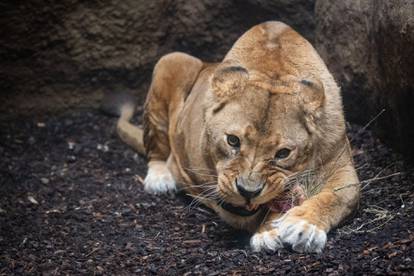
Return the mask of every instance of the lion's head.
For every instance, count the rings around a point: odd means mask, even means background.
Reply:
[[[325,100],[324,88],[320,80],[309,78],[300,78],[288,75],[272,80],[268,77],[256,71],[247,69],[231,61],[226,61],[217,67],[211,79],[210,85],[211,95],[213,104],[207,107],[205,112],[206,132],[211,148],[209,154],[215,162],[218,179],[217,191],[223,202],[222,206],[229,211],[244,216],[253,215],[258,207],[280,196],[286,189],[285,185],[289,176],[310,166],[315,156],[315,139],[313,132],[316,122],[321,115]]]

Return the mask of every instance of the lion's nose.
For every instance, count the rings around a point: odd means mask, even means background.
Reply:
[[[240,195],[246,198],[247,199],[251,199],[259,195],[263,189],[264,184],[263,186],[262,184],[260,187],[253,190],[248,190],[241,185],[237,179],[236,180],[236,186]]]

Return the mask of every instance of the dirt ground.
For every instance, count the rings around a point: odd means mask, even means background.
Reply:
[[[152,196],[144,193],[139,179],[145,176],[146,161],[120,142],[115,133],[115,119],[107,117],[96,111],[81,110],[53,117],[19,118],[0,122],[0,275],[43,274],[49,275],[78,274],[112,274],[209,275],[294,274],[299,273],[340,275],[345,274],[377,274],[414,275],[414,167],[406,164],[390,150],[381,144],[369,131],[354,125],[348,127],[354,149],[356,165],[364,187],[359,209],[354,218],[329,234],[326,249],[321,255],[298,254],[289,251],[254,253],[248,248],[249,235],[232,229],[207,210],[200,207],[188,211],[189,201],[182,196],[174,198]],[[367,181],[376,177],[375,181]]]

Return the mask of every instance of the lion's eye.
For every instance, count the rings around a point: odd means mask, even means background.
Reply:
[[[237,136],[233,135],[228,135],[227,138],[227,142],[230,146],[235,147],[240,147],[240,140]]]
[[[275,155],[275,159],[282,159],[286,158],[290,155],[291,151],[290,149],[284,148],[282,149],[280,149]]]

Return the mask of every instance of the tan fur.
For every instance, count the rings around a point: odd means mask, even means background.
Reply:
[[[124,105],[121,110],[121,115],[119,119],[117,124],[117,128],[118,134],[123,141],[127,144],[131,146],[140,153],[143,154],[145,153],[145,148],[143,144],[143,130],[131,124],[129,121],[132,117],[134,113],[134,105]]]
[[[182,53],[174,53],[164,56],[156,65],[150,90],[146,101],[144,117],[144,144],[149,161],[165,161],[176,182],[192,195],[203,195],[202,202],[213,209],[226,221],[236,227],[244,228],[257,233],[267,233],[267,239],[274,240],[281,229],[276,226],[282,216],[284,223],[306,223],[303,227],[304,231],[311,227],[327,232],[349,215],[357,203],[359,192],[358,185],[334,192],[334,188],[359,182],[352,163],[349,144],[345,132],[345,125],[339,88],[318,54],[306,40],[285,24],[278,22],[266,22],[252,28],[237,41],[220,64],[206,64],[198,59]],[[265,204],[277,197],[283,192],[286,181],[292,174],[311,169],[323,184],[321,192],[308,199],[300,206],[294,207],[285,214],[274,212],[247,217],[238,216],[223,209],[218,203],[220,199],[237,206],[248,208]],[[128,123],[129,117],[125,116],[119,120],[118,127],[121,137],[140,152],[143,152],[141,132]],[[237,190],[235,185],[236,179],[249,191],[263,186],[262,192],[248,202]],[[239,150],[230,147],[226,141],[226,134],[240,137],[241,145]],[[289,158],[275,161],[275,153],[282,148],[292,149]],[[212,185],[216,198],[207,197],[204,191]]]

